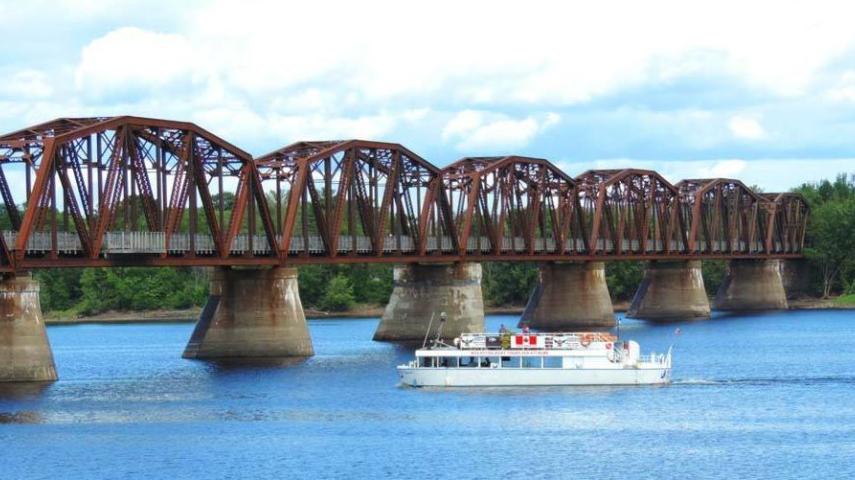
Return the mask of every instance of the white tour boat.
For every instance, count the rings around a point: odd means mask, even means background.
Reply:
[[[397,368],[403,384],[413,386],[537,386],[560,385],[641,385],[669,383],[671,378],[671,348],[667,353],[642,355],[636,341],[620,341],[613,335],[607,333],[583,332],[579,333],[481,333],[465,334],[454,340],[452,346],[435,339],[430,346],[416,350],[414,360]]]

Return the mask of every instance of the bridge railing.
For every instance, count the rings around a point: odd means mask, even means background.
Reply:
[[[172,234],[167,248],[164,232],[106,232],[101,252],[106,255],[139,254],[183,254],[191,251],[190,234]],[[698,241],[696,252],[689,253],[709,254],[738,252],[749,253],[764,253],[764,244],[758,241],[750,245],[742,241],[731,245],[723,241],[712,242]],[[340,236],[337,253],[374,254],[372,238],[365,236]],[[299,237],[292,238],[289,248],[289,254],[323,255],[327,250],[320,236],[311,236],[306,239]],[[414,254],[418,246],[412,236],[389,236],[384,238],[383,252],[389,254],[397,253]],[[79,255],[82,251],[80,239],[75,232],[56,232],[56,248],[58,253],[66,255]],[[51,232],[32,232],[26,247],[26,253],[37,255],[52,251],[53,241]],[[643,252],[637,240],[622,240],[621,253],[653,254],[666,252],[662,242],[650,243]],[[430,236],[425,243],[428,253],[454,254],[452,239],[447,236],[440,237]],[[475,255],[487,255],[494,251],[489,237],[469,237],[466,252]],[[197,255],[215,255],[216,251],[213,238],[206,234],[195,234],[193,248]],[[525,254],[528,250],[522,237],[504,237],[499,252],[506,254]],[[230,255],[246,255],[250,248],[250,240],[248,234],[239,234],[231,244]],[[534,239],[534,253],[548,254],[556,252],[556,239],[547,237]],[[271,255],[271,249],[266,237],[262,235],[252,235],[252,255]],[[582,238],[566,239],[564,253],[583,255],[587,253]],[[599,239],[596,245],[597,252],[605,255],[616,253],[615,243],[608,239]],[[3,235],[8,247],[14,250],[18,232],[4,230]],[[772,250],[777,253],[796,253],[786,250],[782,242],[775,242]],[[682,242],[671,241],[668,251],[682,252]],[[276,236],[277,246],[281,241],[281,236]]]

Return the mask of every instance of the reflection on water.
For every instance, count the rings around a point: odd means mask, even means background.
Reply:
[[[33,424],[42,422],[42,417],[38,412],[28,411],[20,411],[18,412],[10,413],[0,412],[0,424]]]
[[[300,365],[306,362],[307,358],[303,357],[287,357],[283,358],[269,357],[244,357],[240,358],[201,360],[192,360],[206,363],[209,366],[212,373],[230,371],[246,371],[272,369]]]
[[[624,478],[628,472],[647,478],[755,477],[760,478],[851,478],[851,459],[855,454],[855,331],[852,312],[784,312],[756,316],[718,315],[710,321],[681,324],[682,336],[674,337],[674,325],[653,325],[629,320],[622,322],[621,333],[639,341],[645,350],[663,351],[675,344],[674,384],[663,387],[582,387],[418,389],[400,386],[394,367],[409,360],[420,342],[401,345],[370,341],[378,320],[322,320],[309,322],[316,355],[307,359],[249,359],[210,362],[180,358],[193,326],[187,324],[87,325],[48,328],[61,380],[53,384],[0,384],[0,478],[96,478],[482,478]],[[515,324],[513,317],[490,317],[490,328]]]
[[[0,399],[18,399],[23,400],[37,397],[43,393],[46,389],[50,388],[53,382],[0,382]]]

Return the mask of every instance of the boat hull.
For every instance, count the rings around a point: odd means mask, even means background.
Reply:
[[[402,384],[417,387],[480,387],[503,386],[571,386],[616,385],[653,385],[671,383],[671,368],[662,366],[643,368],[570,369],[484,368],[421,368],[400,366],[398,370]]]

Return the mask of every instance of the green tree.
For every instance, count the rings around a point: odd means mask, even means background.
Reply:
[[[631,299],[638,287],[644,275],[645,264],[643,262],[631,261],[615,261],[613,262],[607,262],[605,269],[607,283],[611,297],[615,300],[626,300]]]
[[[348,265],[346,274],[354,287],[354,291],[355,301],[359,303],[374,304],[384,304],[388,302],[392,289],[392,268],[387,265],[377,265],[366,264],[362,265]]]
[[[35,271],[34,278],[39,282],[41,307],[43,311],[67,310],[71,309],[79,302],[82,293],[81,290],[80,280],[83,270],[74,268],[76,269],[50,269]]]
[[[532,263],[502,262],[490,262],[482,264],[482,286],[484,299],[487,304],[495,306],[524,305],[537,281],[537,265]]]
[[[727,265],[727,262],[723,260],[706,260],[702,262],[702,274],[706,291],[708,295],[714,295],[718,290],[725,277]]]
[[[846,201],[826,203],[813,210],[810,217],[811,231],[811,244],[806,250],[807,257],[819,267],[822,283],[822,298],[828,298],[839,281],[844,287],[851,288],[850,272],[855,268],[855,259],[853,255],[855,251],[855,199]]]
[[[811,209],[806,235],[806,244],[805,253],[812,266],[811,287],[815,292],[826,298],[836,291],[849,292],[855,290],[855,259],[851,258],[855,249],[852,245],[855,238],[855,214],[853,210],[855,203],[855,175],[849,177],[845,174],[839,174],[833,181],[825,180],[817,183],[805,184],[794,190],[805,197]]]
[[[352,307],[354,300],[353,286],[348,278],[342,274],[338,274],[331,279],[322,298],[321,307],[326,310],[331,311],[344,311]]]
[[[300,296],[302,302],[305,306],[318,307],[323,299],[330,276],[329,267],[325,265],[307,265],[299,267],[298,277]]]

